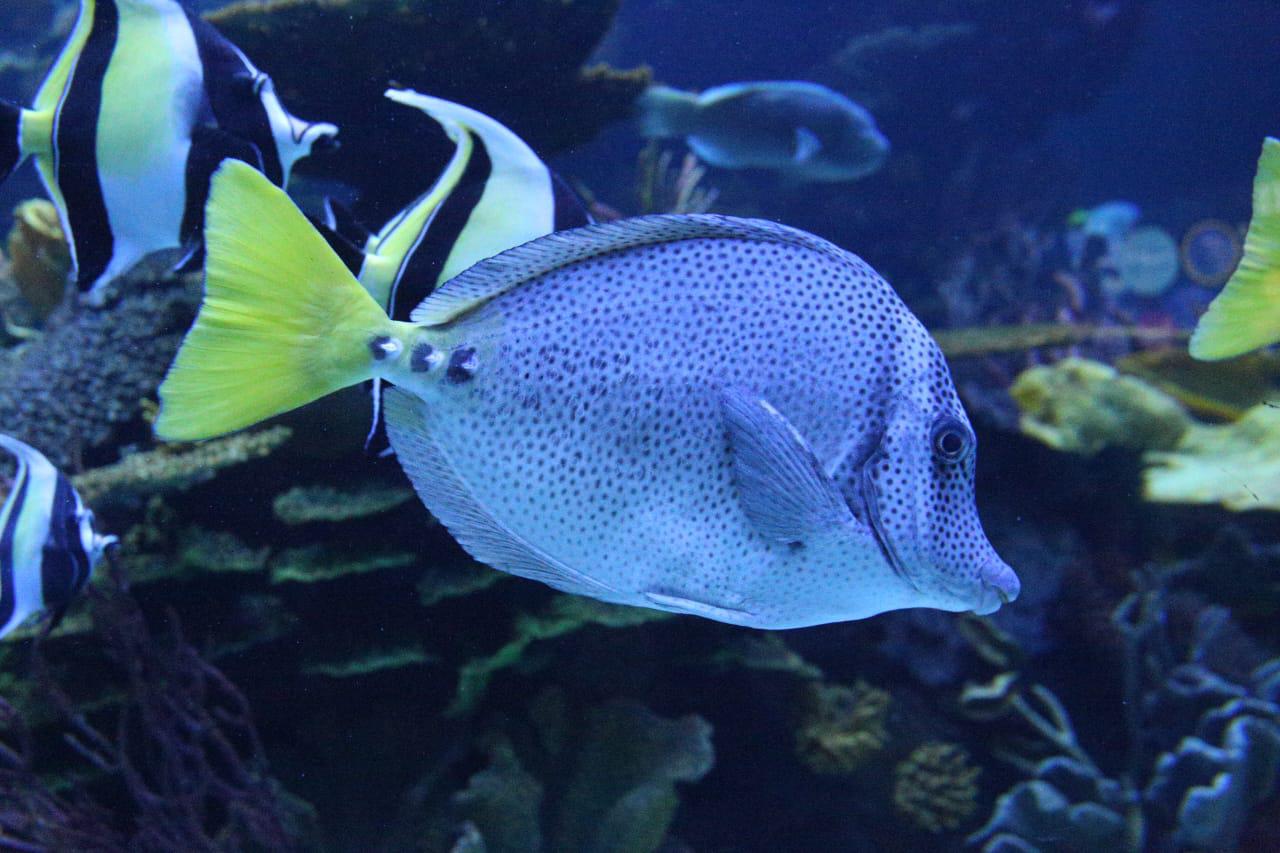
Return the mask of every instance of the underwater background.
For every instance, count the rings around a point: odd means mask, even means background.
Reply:
[[[91,309],[65,284],[71,260],[58,221],[29,165],[0,185],[0,430],[33,444],[66,473],[121,549],[48,636],[35,624],[0,641],[0,849],[574,851],[983,850],[1277,850],[1280,839],[1280,356],[1270,350],[1214,364],[1190,360],[1186,337],[1239,260],[1262,139],[1280,132],[1280,7],[1266,0],[944,0],[780,3],[754,0],[249,0],[192,3],[271,77],[291,111],[341,126],[341,147],[299,162],[289,192],[309,212],[335,196],[368,222],[385,221],[432,183],[451,151],[439,126],[382,98],[391,82],[475,107],[514,129],[588,204],[596,218],[705,211],[783,221],[856,253],[881,272],[940,342],[978,438],[977,503],[988,537],[1021,578],[1022,596],[989,617],[916,608],[840,624],[770,633],[568,595],[476,564],[421,505],[394,459],[365,456],[366,392],[353,388],[251,430],[200,444],[163,445],[151,436],[157,389],[200,302],[202,278],[145,262],[120,281],[118,299]],[[813,80],[861,104],[889,144],[885,159],[857,180],[821,181],[766,168],[728,168],[701,161],[684,138],[645,139],[634,116],[653,84],[693,90],[756,80]],[[29,103],[75,20],[75,2],[7,0],[0,9],[0,98]]]

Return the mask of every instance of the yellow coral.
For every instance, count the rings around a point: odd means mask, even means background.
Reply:
[[[978,794],[977,780],[982,768],[970,765],[970,757],[962,747],[952,743],[930,742],[919,746],[895,768],[894,804],[897,809],[922,829],[935,834],[955,829],[976,811]]]
[[[802,698],[801,721],[797,733],[796,747],[799,758],[813,771],[827,774],[848,773],[857,769],[869,758],[880,752],[889,741],[885,725],[890,704],[890,693],[860,681],[852,687],[818,683],[806,684]]]
[[[1191,417],[1176,400],[1140,380],[1122,375],[1108,365],[1084,359],[1068,358],[1053,365],[1030,368],[1018,376],[1009,390],[1021,412],[1020,427],[1023,432],[1058,450],[1092,455],[1109,446],[1122,446],[1141,450],[1174,448],[1191,425]]]
[[[116,497],[158,494],[167,491],[181,491],[212,479],[220,469],[266,456],[289,440],[292,431],[282,425],[256,431],[244,432],[198,445],[184,446],[165,446],[155,450],[130,454],[114,464],[90,470],[73,478],[73,484],[88,503],[107,502]]]
[[[71,257],[56,209],[52,203],[43,199],[31,199],[20,204],[14,211],[14,224],[8,236],[9,272],[22,295],[40,318],[46,317],[62,300],[71,264]]]
[[[1280,509],[1280,409],[1264,404],[1251,409],[1237,422],[1220,426],[1194,426],[1173,451],[1145,453],[1144,495],[1148,500],[1169,503],[1218,503],[1231,510]]]

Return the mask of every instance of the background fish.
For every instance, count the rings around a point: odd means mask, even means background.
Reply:
[[[338,131],[334,125],[301,121],[284,110],[269,79],[234,46],[176,0],[81,0],[78,21],[29,109],[0,103],[0,180],[27,156],[35,157],[40,176],[57,207],[69,240],[79,288],[100,298],[101,287],[151,252],[185,246],[191,258],[197,252],[209,177],[224,157],[238,158],[262,170],[275,183],[284,186],[294,163],[320,142],[332,140]]]
[[[369,293],[396,320],[408,320],[413,309],[438,286],[476,262],[550,232],[587,224],[591,219],[575,193],[543,163],[523,140],[501,123],[477,111],[449,101],[406,90],[391,89],[385,96],[399,103],[418,108],[439,123],[456,148],[434,185],[374,233],[369,233],[351,215],[330,202],[321,232]],[[374,424],[365,446],[370,452],[380,453],[388,448],[381,413],[380,381],[374,379]]]
[[[42,454],[23,442],[0,433],[0,445],[18,461],[13,484],[0,513],[0,638],[16,628],[32,615],[47,610],[57,620],[88,581],[96,564],[116,538],[99,534],[94,530],[94,517],[69,482]]]
[[[797,81],[770,81],[722,85],[698,94],[656,85],[647,90],[638,103],[641,132],[648,137],[684,137],[692,150],[707,163],[729,169],[764,168],[807,181],[839,181],[859,179],[877,171],[886,160],[890,147],[868,110],[823,85]]]
[[[284,194],[245,165],[229,161],[215,176],[209,208],[207,298],[163,386],[156,433],[167,440],[197,439],[232,430],[377,375],[399,386],[388,395],[388,428],[398,458],[427,506],[475,557],[498,568],[580,594],[760,627],[782,628],[861,618],[896,608],[922,606],[990,613],[1019,593],[1017,577],[995,554],[978,523],[973,496],[973,437],[939,349],[886,283],[859,259],[811,235],[766,222],[707,216],[650,217],[552,234],[477,264],[428,297],[406,323],[388,319]]]

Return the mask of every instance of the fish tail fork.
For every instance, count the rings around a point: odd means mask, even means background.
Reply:
[[[390,348],[400,332],[284,192],[255,169],[239,161],[226,160],[214,175],[206,215],[205,299],[159,392],[161,407],[154,426],[157,435],[164,440],[200,440],[240,429],[373,377],[384,350],[374,351],[379,343]]]

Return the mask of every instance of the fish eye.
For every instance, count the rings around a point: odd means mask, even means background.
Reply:
[[[933,453],[938,460],[945,463],[956,463],[965,459],[971,452],[973,444],[969,431],[956,418],[944,417],[935,425],[932,436]]]

